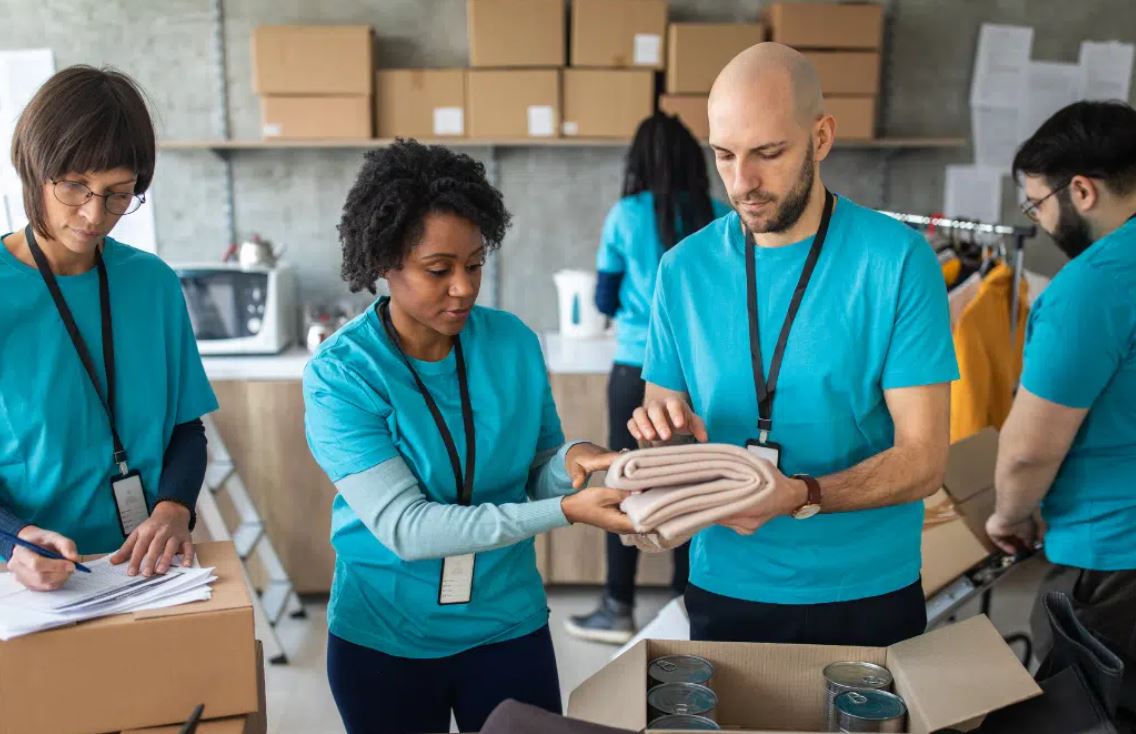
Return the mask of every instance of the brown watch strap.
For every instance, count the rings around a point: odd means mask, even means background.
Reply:
[[[805,474],[795,474],[791,478],[801,480],[807,485],[807,497],[805,505],[821,505],[821,488],[817,479],[811,475]]]

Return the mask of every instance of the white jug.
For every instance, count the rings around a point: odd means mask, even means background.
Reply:
[[[558,292],[560,331],[561,336],[567,338],[591,338],[600,336],[604,333],[605,323],[605,316],[599,312],[594,303],[597,280],[597,273],[580,270],[561,270],[553,275]]]

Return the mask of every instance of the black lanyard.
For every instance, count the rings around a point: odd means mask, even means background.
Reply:
[[[466,467],[463,475],[460,459],[455,442],[434,399],[414,368],[402,347],[389,313],[389,298],[383,298],[376,306],[376,311],[390,339],[395,346],[411,374],[431,414],[446,448],[451,463],[460,505],[471,505],[474,482],[475,460],[475,432],[464,356],[460,338],[455,338],[455,349],[462,415],[465,432],[466,450]]]
[[[827,232],[835,200],[834,194],[826,190],[826,198],[822,218],[791,300],[771,361],[769,379],[765,379],[758,318],[756,278],[756,252],[751,252],[751,247],[755,247],[748,229],[743,226],[745,245],[743,249],[746,258],[747,292],[751,360],[759,413],[758,428],[760,432],[759,443],[765,443],[772,428],[772,408],[778,378],[789,334],[819,257]]]
[[[89,350],[80,333],[71,311],[63,296],[45,255],[36,240],[32,226],[28,225],[25,230],[28,246],[85,370],[107,416],[113,441],[114,453],[112,459],[124,477],[128,472],[127,454],[117,430],[115,406],[116,386],[115,360],[108,277],[106,267],[99,249],[95,251],[95,263],[98,272],[104,366],[107,386],[107,396],[102,395],[95,366]]]

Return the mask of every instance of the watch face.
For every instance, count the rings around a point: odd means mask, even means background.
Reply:
[[[808,519],[818,514],[821,508],[819,504],[806,504],[793,513],[793,518],[800,520]]]

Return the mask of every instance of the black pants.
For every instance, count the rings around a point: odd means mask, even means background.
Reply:
[[[714,594],[692,584],[687,587],[685,601],[690,620],[692,640],[871,646],[886,646],[922,634],[926,627],[926,608],[920,581],[888,594],[851,601],[805,605],[758,603]]]
[[[608,446],[615,451],[637,449],[637,443],[625,426],[635,409],[642,406],[645,392],[645,385],[640,367],[616,363],[611,372],[607,388],[609,433]],[[609,533],[606,540],[607,581],[605,589],[608,595],[620,602],[633,605],[635,597],[635,580],[639,552],[637,548],[624,546],[617,535]],[[682,594],[686,587],[689,565],[689,542],[673,550],[674,566],[671,587],[675,594]]]
[[[433,734],[449,731],[451,710],[461,731],[478,731],[498,703],[510,698],[560,714],[562,710],[557,669],[549,628],[545,627],[524,637],[472,649],[454,656],[437,659],[411,659],[394,657],[329,634],[327,665],[330,688],[348,734]]]
[[[1121,714],[1129,727],[1136,728],[1136,570],[1098,571],[1055,565],[1042,581],[1031,616],[1031,632],[1034,644],[1034,654],[1041,661],[1053,647],[1053,637],[1042,601],[1046,593],[1052,591],[1062,592],[1070,596],[1077,618],[1124,661],[1125,675],[1120,702]]]

